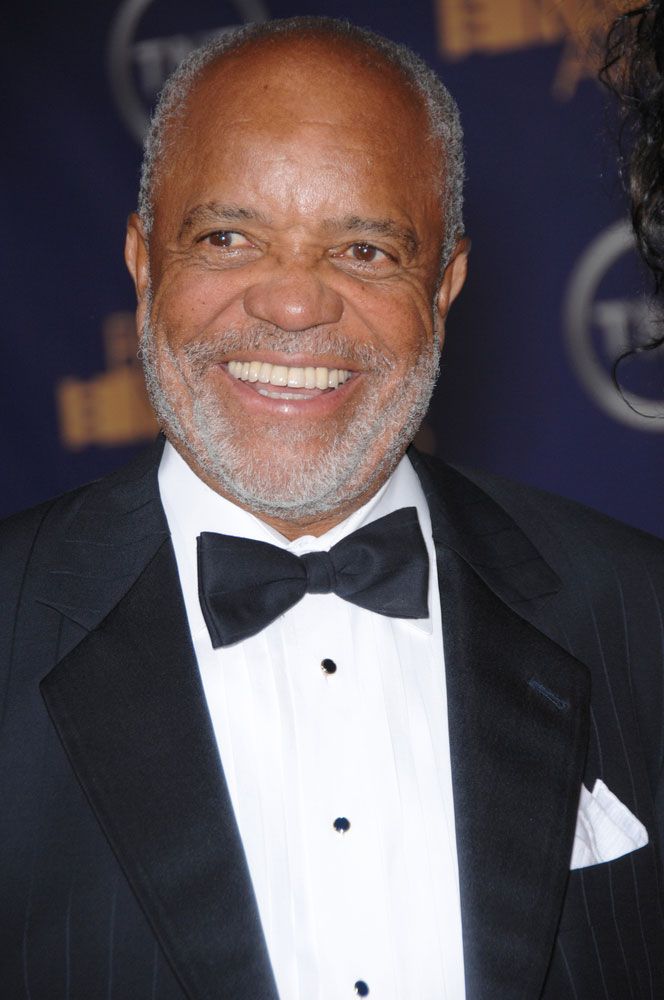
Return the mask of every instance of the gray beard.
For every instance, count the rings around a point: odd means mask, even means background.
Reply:
[[[387,412],[379,399],[384,380],[393,370],[393,363],[371,347],[356,344],[337,335],[317,332],[289,333],[262,324],[243,331],[224,331],[215,337],[189,343],[182,351],[183,362],[176,357],[165,336],[159,347],[149,312],[141,334],[140,352],[149,396],[166,435],[193,457],[210,482],[252,512],[287,521],[311,519],[347,505],[363,494],[371,495],[391,473],[414,436],[426,412],[438,374],[440,351],[437,339],[418,355],[408,374],[397,383]],[[252,456],[238,440],[235,424],[220,407],[218,395],[204,380],[205,374],[220,356],[263,348],[286,354],[337,355],[371,373],[368,390],[342,434],[335,434],[314,457],[308,457],[308,445],[321,434],[321,427],[267,428],[264,437],[274,439],[274,459]],[[165,365],[187,390],[192,401],[190,413],[183,413],[166,384]],[[378,440],[385,440],[380,454],[374,455]],[[284,452],[292,457],[284,462]]]

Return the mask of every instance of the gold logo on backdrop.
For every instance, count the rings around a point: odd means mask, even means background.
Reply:
[[[437,0],[441,53],[449,59],[461,59],[472,54],[496,54],[520,50],[542,45],[563,44],[563,51],[553,84],[554,96],[562,100],[572,98],[580,81],[588,77],[595,77],[601,64],[603,48],[609,26],[616,15],[629,5],[621,0],[518,0]]]
[[[103,326],[107,371],[86,380],[69,377],[61,380],[56,389],[56,398],[61,439],[64,446],[72,450],[80,450],[91,445],[118,446],[137,443],[154,438],[158,429],[148,398],[140,365],[137,359],[137,337],[134,315],[130,312],[115,312],[106,317]]]

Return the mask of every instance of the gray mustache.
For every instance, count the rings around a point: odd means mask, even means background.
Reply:
[[[258,325],[242,330],[227,330],[208,336],[190,341],[182,351],[194,374],[200,376],[223,356],[234,352],[272,350],[288,356],[303,353],[314,355],[337,355],[349,363],[363,369],[381,373],[391,371],[395,366],[393,361],[371,345],[359,344],[347,337],[328,331],[323,332],[315,330],[292,332],[265,325]]]

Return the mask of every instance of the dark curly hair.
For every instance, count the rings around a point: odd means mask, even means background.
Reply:
[[[664,284],[664,3],[654,2],[625,13],[615,20],[608,37],[606,62],[601,77],[619,97],[623,116],[620,159],[621,172],[630,196],[632,220],[640,252],[653,274],[657,291],[662,291]]]
[[[622,117],[619,160],[620,173],[630,198],[631,217],[639,252],[653,275],[656,295],[664,292],[664,0],[644,5],[620,15],[613,23],[607,39],[606,58],[600,77],[619,98]],[[615,363],[614,378],[618,386],[617,370],[622,360],[635,353],[652,350],[664,344],[664,333],[660,330],[649,341],[624,353]]]

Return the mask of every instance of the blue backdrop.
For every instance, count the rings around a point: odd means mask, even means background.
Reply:
[[[3,197],[4,354],[0,456],[5,473],[0,513],[6,513],[101,474],[121,463],[155,433],[134,357],[133,292],[122,262],[124,220],[135,203],[140,156],[139,139],[150,107],[165,76],[188,49],[213,32],[243,21],[308,13],[346,17],[406,43],[436,66],[460,103],[465,126],[468,163],[467,230],[473,241],[470,280],[450,320],[442,377],[431,411],[425,443],[453,462],[482,467],[568,495],[657,533],[664,534],[664,380],[661,360],[643,357],[624,366],[627,403],[611,385],[611,360],[656,321],[646,297],[647,279],[637,264],[625,219],[625,203],[616,177],[614,129],[587,45],[603,35],[608,7],[583,0],[411,0],[410,4],[378,5],[364,0],[300,3],[283,0],[105,0],[55,3],[14,2],[6,27],[2,93],[7,97]]]

